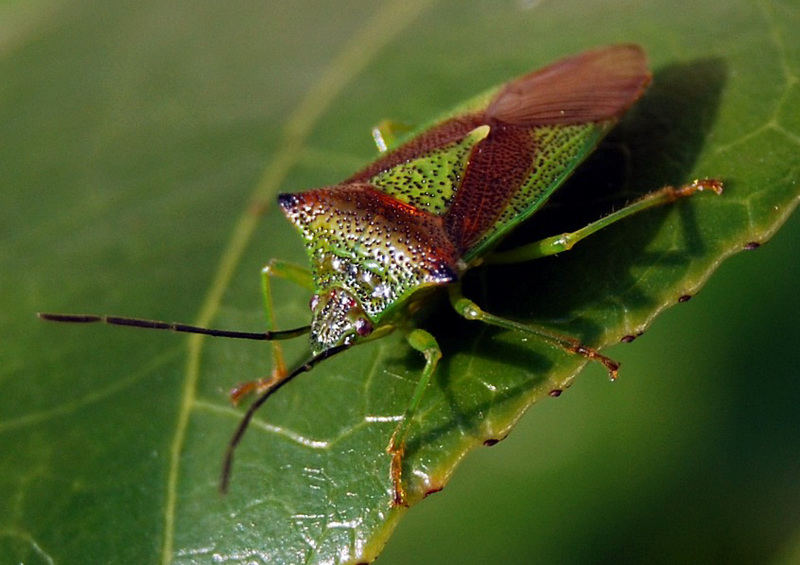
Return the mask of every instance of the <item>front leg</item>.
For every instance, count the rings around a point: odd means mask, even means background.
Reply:
[[[313,281],[310,271],[302,266],[279,259],[271,259],[261,272],[263,298],[267,322],[269,330],[276,330],[276,324],[271,287],[271,277],[278,277],[289,281],[309,290],[314,291]],[[274,366],[270,376],[238,384],[230,390],[229,395],[230,400],[235,406],[244,397],[252,393],[260,394],[269,389],[282,380],[288,374],[281,346],[279,341],[271,341],[274,362]]]
[[[410,346],[424,355],[426,363],[407,408],[392,435],[386,451],[392,456],[391,465],[391,476],[394,488],[393,506],[407,506],[406,494],[402,479],[403,463],[406,441],[414,415],[420,404],[423,395],[437,364],[441,357],[441,350],[434,337],[429,333],[420,329],[415,329],[409,333],[407,337]]]

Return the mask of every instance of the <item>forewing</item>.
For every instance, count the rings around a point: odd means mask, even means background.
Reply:
[[[575,168],[623,113],[641,96],[650,79],[643,50],[635,45],[618,45],[587,52],[564,59],[470,100],[345,181],[343,185],[363,184],[416,209],[442,218],[447,235],[460,256],[468,261],[486,251],[505,233],[536,210]]]
[[[643,51],[638,46],[621,45],[587,52],[558,62],[513,81],[501,88],[485,111],[490,133],[473,147],[462,181],[444,218],[447,233],[464,260],[469,262],[487,252],[506,233],[535,212],[585,158],[625,111],[641,96],[650,80]]]

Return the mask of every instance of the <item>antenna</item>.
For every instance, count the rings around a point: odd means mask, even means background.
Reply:
[[[280,388],[298,375],[311,370],[314,366],[330,357],[351,347],[351,343],[331,347],[312,357],[307,362],[293,370],[292,372],[270,384],[269,388],[254,401],[248,409],[228,444],[221,475],[220,484],[220,490],[222,494],[227,494],[231,474],[235,450],[243,437],[256,411],[265,403],[268,398]]]
[[[188,333],[206,335],[214,337],[221,337],[265,341],[290,339],[309,332],[311,326],[304,326],[294,329],[278,331],[252,332],[237,331],[208,328],[178,323],[125,317],[76,314],[37,313],[38,317],[43,320],[64,323],[98,323],[147,329],[164,330],[181,333]]]
[[[265,341],[290,339],[309,332],[311,326],[305,326],[293,329],[280,331],[248,332],[208,328],[178,323],[136,318],[80,314],[38,313],[40,319],[53,322],[87,324],[94,323],[195,334],[238,339]],[[242,439],[255,413],[273,393],[297,376],[312,369],[318,363],[350,347],[350,343],[327,349],[316,355],[290,373],[274,381],[249,407],[228,444],[222,470],[220,489],[223,494],[227,492],[230,480],[235,450]]]

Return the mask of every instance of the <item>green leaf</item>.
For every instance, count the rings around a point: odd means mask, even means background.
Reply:
[[[115,328],[59,326],[36,321],[35,311],[100,312],[259,330],[264,324],[258,271],[271,256],[304,262],[302,243],[274,205],[275,194],[335,183],[375,156],[368,129],[383,118],[420,123],[494,84],[588,47],[631,40],[646,47],[656,76],[650,91],[547,210],[519,231],[520,240],[572,230],[644,192],[703,176],[724,179],[724,196],[704,195],[618,223],[561,255],[525,265],[481,270],[464,283],[468,294],[489,311],[548,326],[601,347],[641,333],[661,310],[697,292],[724,258],[769,239],[797,205],[800,154],[798,9],[792,1],[630,5],[624,2],[393,2],[257,4],[248,3],[44,1],[0,6],[0,173],[4,196],[0,224],[3,392],[0,402],[0,553],[10,562],[356,562],[374,559],[406,510],[390,507],[388,439],[424,364],[399,333],[333,358],[279,391],[260,412],[237,453],[230,495],[217,494],[222,453],[242,413],[226,401],[229,387],[270,373],[270,349],[261,344],[195,339]],[[621,560],[664,554],[666,561],[728,556],[743,562],[767,559],[797,526],[796,446],[798,267],[790,234],[729,267],[709,290],[630,345],[608,352],[624,362],[620,382],[608,386],[597,367],[559,400],[544,402],[522,424],[530,434],[469,458],[449,489],[411,512],[381,562],[585,561],[619,553]],[[529,405],[569,386],[585,362],[518,335],[462,321],[444,305],[435,305],[421,324],[437,336],[446,355],[427,391],[410,438],[405,473],[412,502],[446,485],[460,459],[476,447],[505,437]],[[307,294],[278,282],[275,299],[282,328],[307,323]],[[284,347],[291,364],[307,359],[307,345],[301,339]]]

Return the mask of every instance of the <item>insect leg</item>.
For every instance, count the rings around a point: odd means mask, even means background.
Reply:
[[[722,182],[712,179],[696,180],[691,183],[676,188],[669,186],[648,194],[628,205],[574,232],[566,233],[536,241],[507,251],[496,253],[486,258],[485,263],[492,263],[497,264],[522,262],[560,253],[569,250],[578,242],[592,234],[614,223],[627,217],[650,208],[667,204],[702,191],[710,191],[721,195],[723,188]]]
[[[282,278],[310,290],[314,289],[311,273],[305,267],[279,259],[271,259],[261,271],[261,282],[266,317],[269,330],[275,330],[276,324],[271,286],[271,277],[277,277]],[[273,353],[274,367],[271,376],[267,378],[263,378],[238,384],[230,390],[229,395],[231,402],[235,405],[245,396],[252,393],[260,393],[272,386],[274,382],[286,376],[287,372],[286,365],[280,344],[276,341],[271,343]]]
[[[394,487],[393,506],[406,505],[405,490],[402,483],[402,466],[406,439],[416,411],[419,406],[424,393],[437,364],[441,357],[441,350],[434,337],[429,333],[420,329],[415,329],[409,333],[407,339],[411,347],[423,354],[426,361],[421,377],[416,386],[411,399],[401,419],[391,437],[387,451],[392,456],[391,467],[391,476]]]
[[[451,304],[460,315],[469,320],[477,320],[492,325],[518,332],[528,334],[569,352],[580,355],[590,360],[602,363],[608,371],[611,379],[616,379],[619,363],[608,357],[601,354],[596,350],[585,345],[576,339],[553,332],[546,328],[534,325],[519,322],[487,313],[471,300],[463,296],[459,285],[455,284],[449,287]]]
[[[271,287],[271,277],[279,277],[313,291],[314,287],[310,271],[302,266],[279,259],[271,259],[261,272],[262,290],[264,301],[265,312],[269,328],[274,330],[277,326],[275,318]],[[276,342],[272,344],[275,366],[274,373],[282,375],[286,374],[286,367],[280,344]]]
[[[398,145],[397,134],[407,134],[412,128],[405,124],[385,119],[372,128],[371,133],[378,150],[380,153],[384,153]]]

